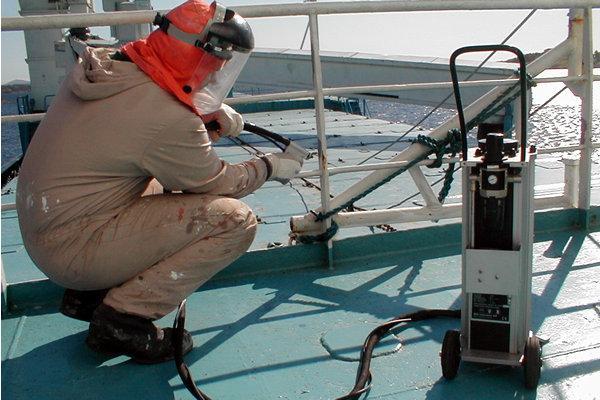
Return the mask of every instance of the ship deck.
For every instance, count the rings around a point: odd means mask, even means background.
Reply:
[[[186,327],[194,337],[195,347],[185,358],[197,383],[212,399],[333,399],[346,393],[353,386],[360,348],[366,335],[376,325],[400,314],[424,308],[460,308],[460,220],[394,226],[398,231],[385,234],[377,228],[343,229],[334,243],[335,268],[326,268],[326,253],[322,245],[287,246],[289,216],[303,214],[319,205],[321,193],[298,180],[286,187],[271,182],[245,199],[261,219],[256,240],[249,252],[188,298]],[[597,397],[600,368],[600,231],[577,229],[578,213],[574,208],[536,213],[534,253],[532,329],[550,341],[543,349],[543,364],[539,388],[534,391],[523,388],[523,369],[463,362],[454,381],[442,379],[439,354],[445,330],[459,328],[459,320],[441,319],[424,321],[397,329],[378,346],[372,363],[373,383],[368,399],[589,399]],[[12,399],[192,399],[177,374],[173,362],[141,367],[124,357],[104,358],[85,348],[86,323],[66,318],[57,312],[61,291],[38,271],[24,251],[15,211],[2,211],[2,262],[8,284],[2,318],[2,395]],[[387,145],[409,126],[332,111],[326,113],[330,164],[334,165],[354,164]],[[249,114],[247,120],[293,138],[308,148],[315,148],[314,111],[300,110]],[[358,203],[363,208],[383,208],[397,203],[416,191],[408,175],[402,175]],[[554,157],[539,159],[536,190],[551,192],[562,185],[562,164]],[[217,148],[225,160],[236,161],[249,157],[245,149],[224,142]],[[367,173],[332,175],[331,191],[336,194]],[[398,143],[371,161],[387,159],[408,144]],[[14,202],[14,181],[3,189],[2,203]],[[267,144],[249,135],[241,137],[263,151],[272,151]],[[460,179],[456,179],[448,201],[459,201]],[[593,204],[600,204],[600,187],[594,180]],[[435,180],[443,173],[436,169],[425,171],[429,179]],[[157,322],[164,326],[172,325],[172,314]],[[316,169],[316,160],[310,160],[304,169]]]

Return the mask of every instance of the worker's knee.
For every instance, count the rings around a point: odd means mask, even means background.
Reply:
[[[231,219],[237,227],[252,233],[253,237],[256,230],[257,220],[252,210],[244,203],[238,200],[230,199],[231,200],[235,200],[237,204],[236,210],[231,214]]]
[[[219,198],[210,203],[210,207],[214,209],[209,213],[214,216],[218,216],[219,223],[225,231],[239,231],[253,238],[256,231],[257,220],[251,209],[244,203],[239,200],[231,198]]]

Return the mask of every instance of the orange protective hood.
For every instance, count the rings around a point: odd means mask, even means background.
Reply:
[[[206,76],[222,67],[223,61],[213,56],[202,49],[176,39],[168,35],[160,29],[156,29],[148,37],[124,45],[121,50],[143,71],[158,85],[176,97],[183,103],[189,106],[194,112],[198,113],[193,104],[191,94],[202,82]],[[193,34],[198,34],[202,32],[215,13],[216,3],[210,5],[201,0],[189,0],[170,11],[166,16],[170,22],[182,31]],[[198,70],[206,72],[198,74]]]

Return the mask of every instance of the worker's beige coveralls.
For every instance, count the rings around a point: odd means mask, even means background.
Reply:
[[[238,199],[254,191],[266,181],[267,169],[263,160],[255,159],[238,164],[228,164],[217,156],[200,118],[174,97],[154,83],[133,63],[111,60],[107,48],[88,51],[67,78],[39,127],[29,147],[20,172],[17,193],[17,207],[25,247],[36,265],[53,281],[65,287],[80,290],[111,288],[104,302],[118,311],[155,319],[169,313],[188,295],[247,250],[254,238],[257,222],[251,210]],[[142,196],[153,177],[167,189],[185,193]]]

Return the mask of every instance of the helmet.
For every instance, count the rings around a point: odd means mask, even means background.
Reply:
[[[121,50],[157,84],[175,96],[200,116],[212,113],[217,110],[230,90],[246,62],[254,46],[253,34],[249,25],[244,19],[233,11],[215,2],[210,5],[201,0],[189,0],[164,15],[158,14],[153,23],[159,27],[146,38],[126,44]]]

